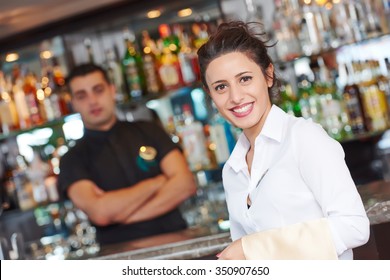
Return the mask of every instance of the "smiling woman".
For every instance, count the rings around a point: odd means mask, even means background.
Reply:
[[[344,159],[344,153],[340,144],[328,136],[320,126],[308,120],[291,116],[272,104],[270,96],[276,81],[273,64],[267,52],[268,47],[263,39],[264,34],[257,34],[258,23],[229,22],[220,24],[218,29],[198,51],[202,82],[222,115],[237,127],[242,128],[243,132],[223,169],[223,181],[229,213],[233,243],[218,256],[222,259],[353,259],[352,249],[367,242],[369,235],[369,222],[361,200]]]

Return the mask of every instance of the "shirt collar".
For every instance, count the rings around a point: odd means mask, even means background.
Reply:
[[[105,139],[113,133],[119,125],[119,121],[116,121],[113,126],[109,129],[104,131],[99,130],[95,130],[86,128],[84,128],[84,135],[88,137],[101,138]]]
[[[266,119],[263,127],[260,133],[256,138],[256,145],[261,137],[265,137],[271,139],[281,144],[286,118],[287,120],[287,114],[281,109],[275,105],[272,105],[271,109]],[[238,139],[235,147],[231,155],[226,163],[233,168],[235,172],[247,167],[245,156],[250,147],[250,143],[243,132]]]
[[[268,138],[272,139],[280,143],[282,140],[283,133],[285,120],[287,116],[287,114],[281,109],[275,105],[272,105],[271,109],[267,117],[263,127],[259,135],[256,139],[256,143],[259,138],[259,136],[264,136]]]

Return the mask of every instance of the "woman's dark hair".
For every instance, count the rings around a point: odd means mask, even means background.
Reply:
[[[212,61],[222,55],[234,52],[239,52],[244,54],[258,65],[261,69],[264,75],[268,77],[266,70],[272,62],[272,60],[268,54],[267,49],[275,45],[267,45],[268,40],[262,39],[266,34],[265,32],[261,32],[262,28],[262,23],[251,22],[245,23],[241,21],[233,21],[231,22],[223,23],[219,25],[216,32],[210,36],[209,40],[203,45],[199,49],[197,53],[199,61],[201,80],[205,88],[208,90],[207,83],[205,77],[205,73],[208,66]],[[269,89],[269,95],[272,96],[272,90],[278,82],[274,71],[273,76],[273,84]]]
[[[82,76],[85,76],[94,72],[100,72],[103,76],[104,80],[108,83],[111,83],[108,77],[108,75],[106,71],[101,67],[97,65],[90,63],[85,63],[87,64],[83,64],[79,65],[72,69],[66,79],[66,84],[70,85],[69,84],[74,78]]]

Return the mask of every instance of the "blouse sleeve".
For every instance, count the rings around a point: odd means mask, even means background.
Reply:
[[[339,142],[336,141],[327,135],[320,125],[305,121],[298,124],[294,137],[297,141],[293,143],[295,157],[297,161],[302,178],[312,191],[328,223],[337,254],[340,255],[345,251],[363,245],[368,241],[369,235],[369,222],[360,196],[344,159],[344,152]]]

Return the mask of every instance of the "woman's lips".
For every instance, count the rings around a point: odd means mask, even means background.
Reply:
[[[254,103],[252,101],[251,103],[247,103],[237,106],[234,107],[230,109],[234,116],[239,117],[244,117],[251,113],[251,112],[253,108]]]

